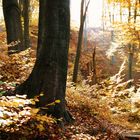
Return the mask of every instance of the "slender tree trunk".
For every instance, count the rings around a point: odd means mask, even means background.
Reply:
[[[19,7],[21,11],[21,13],[22,13],[23,7],[23,0],[19,0],[18,4],[19,2]],[[22,15],[22,14],[21,14],[21,15]]]
[[[12,42],[19,41],[13,46],[8,48],[8,52],[9,54],[21,51],[22,49],[23,51],[23,41],[22,30],[21,19],[20,15],[21,17],[21,12],[19,7],[18,2],[17,0],[4,0],[2,1],[3,5],[3,10],[5,23],[7,35],[7,43],[10,44]]]
[[[131,0],[128,0],[128,23],[130,23],[131,19]]]
[[[84,5],[85,1],[84,3],[85,0],[81,0],[81,4],[80,17],[80,25],[83,21],[84,9]]]
[[[112,23],[112,18],[111,14],[110,5],[108,3],[108,13],[110,24]]]
[[[24,25],[24,46],[26,50],[28,47],[30,47],[30,43],[29,30],[29,19],[30,5],[30,0],[24,0],[23,5],[23,11]]]
[[[96,84],[97,82],[96,68],[96,44],[94,47],[93,54],[92,59],[93,57],[93,63],[92,76],[92,84]]]
[[[122,22],[122,1],[120,1],[120,22]]]
[[[135,4],[134,15],[134,23],[136,23],[137,15],[137,8],[138,2],[139,1],[135,0]]]
[[[84,5],[83,1],[85,0],[82,0],[81,5],[81,13],[84,13],[83,16],[81,16],[81,20],[79,32],[78,37],[78,41],[76,55],[74,67],[73,76],[73,80],[72,81],[76,83],[77,82],[77,78],[78,74],[79,63],[81,52],[82,40],[83,36],[83,32],[84,24],[85,20],[88,7],[90,1],[89,0],[85,9],[85,12],[83,12],[82,7],[83,9],[83,3]]]
[[[84,26],[84,48],[86,51],[87,47],[87,17],[86,15]],[[85,0],[84,5],[86,9],[87,1],[88,0]]]
[[[113,11],[112,16],[112,22],[114,25],[115,21],[115,2],[113,0],[113,9],[112,13]]]
[[[129,52],[128,57],[128,80],[131,80],[132,78],[132,72],[133,64],[132,66],[133,60],[133,50],[134,52],[132,44],[130,42],[128,45],[128,52],[129,50],[128,54]],[[128,3],[129,7],[128,8],[128,13],[129,11],[128,16],[128,25],[131,21],[131,0],[129,0]],[[132,84],[132,82],[130,82],[128,86],[130,87]]]
[[[87,21],[85,21],[84,28],[84,48],[86,51],[87,47]]]
[[[87,67],[88,77],[90,75],[91,71],[91,67],[90,62],[87,63]]]
[[[115,58],[114,54],[112,54],[111,59],[111,64],[114,65],[115,63]],[[114,42],[114,31],[112,29],[111,34],[111,42]]]
[[[38,50],[37,59],[34,67],[32,72],[27,80],[22,84],[18,87],[16,89],[16,93],[27,94],[28,97],[33,97],[38,94],[43,93],[43,94],[44,95],[39,97],[39,102],[36,106],[46,106],[44,105],[51,103],[56,101],[54,100],[60,100],[60,103],[50,106],[47,112],[54,115],[55,117],[60,118],[62,117],[66,122],[70,122],[71,120],[69,113],[66,111],[65,106],[66,102],[65,101],[65,94],[66,86],[68,55],[69,42],[70,32],[70,17],[69,0],[40,0],[40,6],[39,23],[38,46]]]
[[[132,73],[133,63],[133,54],[134,50],[132,44],[129,44],[128,47],[129,51],[128,60],[128,80],[130,80],[134,77],[132,75],[133,71]],[[132,85],[132,82],[130,82],[129,87]]]

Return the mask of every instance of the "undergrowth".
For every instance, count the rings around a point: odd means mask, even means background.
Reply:
[[[71,106],[77,106],[86,111],[91,113],[92,115],[96,115],[99,117],[106,119],[111,122],[115,124],[119,124],[120,125],[134,130],[135,129],[140,129],[140,123],[139,125],[140,117],[140,87],[136,88],[135,86],[132,86],[128,88],[129,84],[132,80],[125,82],[124,81],[124,77],[123,72],[125,68],[125,61],[120,68],[119,72],[115,75],[105,80],[98,84],[92,86],[91,87],[85,79],[80,86],[80,84],[76,86],[71,82],[67,82],[67,96],[68,104]]]
[[[35,104],[36,100],[34,99],[26,99],[26,95],[20,96],[22,95],[18,95],[14,96],[1,96],[0,99],[0,139],[8,139],[10,135],[10,139],[12,140],[12,134],[14,140],[16,137],[20,138],[33,139],[38,138],[36,137],[42,138],[47,136],[47,138],[51,137],[55,137],[56,131],[59,131],[59,129],[54,129],[57,127],[56,123],[56,119],[46,114],[44,115],[39,113],[40,111],[40,109],[39,108],[35,108]]]

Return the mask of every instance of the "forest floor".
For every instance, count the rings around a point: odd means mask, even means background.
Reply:
[[[128,132],[131,130],[140,130],[139,122],[140,118],[137,116],[132,115],[129,111],[128,102],[122,94],[112,99],[110,96],[110,93],[108,89],[109,85],[109,81],[105,81],[95,88],[95,86],[90,88],[86,81],[80,82],[78,86],[75,86],[70,82],[71,78],[71,72],[73,68],[72,64],[74,60],[76,41],[77,36],[77,32],[72,30],[71,33],[71,44],[69,58],[69,72],[67,88],[67,96],[68,108],[75,119],[74,123],[65,127],[63,130],[60,130],[58,126],[54,123],[51,122],[54,121],[47,117],[35,115],[39,112],[34,109],[32,110],[26,102],[30,102],[26,98],[20,97],[13,95],[13,98],[7,97],[5,98],[1,96],[0,99],[0,108],[4,115],[0,114],[0,121],[8,120],[9,125],[0,127],[0,140],[4,140],[8,139],[12,140],[19,139],[19,140],[24,139],[24,140],[33,139],[34,136],[38,140],[44,139],[55,140],[112,140],[119,139],[118,136],[122,135],[126,132]],[[19,84],[25,80],[28,76],[31,71],[35,61],[35,52],[37,41],[37,28],[32,26],[31,36],[31,40],[32,48],[18,54],[7,56],[7,47],[5,44],[5,31],[1,30],[0,36],[1,40],[0,45],[0,54],[0,94],[3,95],[6,91],[10,90],[14,90],[15,85]],[[114,75],[119,69],[118,65],[117,67],[110,65],[110,61],[105,59],[104,48],[102,49],[98,48],[97,64],[98,76],[100,80],[104,79],[108,76]],[[92,60],[92,54],[84,54],[83,52],[81,64],[82,77],[87,76],[86,64]],[[115,122],[110,115],[110,106],[112,107],[113,117],[117,120],[119,113],[120,115],[118,121]],[[48,120],[49,127],[44,132],[44,121],[46,124],[46,119]],[[122,104],[118,103],[120,107],[115,109],[115,107],[116,101],[121,101]],[[32,118],[35,122],[30,126],[27,122],[28,118],[31,122]],[[131,119],[132,124],[125,122],[129,119]],[[126,108],[120,108],[123,106],[128,107],[128,111]],[[92,45],[89,41],[88,47]],[[117,88],[114,85],[110,88]],[[120,121],[125,124],[119,124]],[[45,132],[46,132],[46,136],[43,138]],[[19,125],[23,122],[23,126]],[[105,74],[108,70],[108,72],[105,76]],[[22,101],[22,107],[20,106]],[[43,117],[46,118],[43,121]],[[106,66],[106,68],[102,68]],[[108,84],[107,86],[104,84]],[[32,112],[31,114],[28,112]]]

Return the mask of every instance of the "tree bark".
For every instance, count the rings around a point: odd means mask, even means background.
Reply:
[[[78,71],[79,63],[81,52],[82,41],[83,35],[84,22],[85,22],[86,15],[88,8],[90,0],[89,0],[87,4],[84,12],[83,12],[83,8],[84,2],[83,3],[84,0],[81,2],[81,13],[85,13],[83,15],[82,17],[81,15],[81,19],[80,22],[81,20],[80,27],[78,37],[78,41],[76,55],[74,67],[73,76],[73,80],[72,81],[76,83],[77,81]]]
[[[19,7],[21,11],[21,15],[22,15],[23,5],[23,0],[19,0],[18,3],[19,3]]]
[[[131,21],[131,0],[128,0],[128,23],[132,22]]]
[[[133,71],[132,73],[133,65],[133,57],[134,49],[132,45],[133,44],[128,44],[129,53],[128,58],[128,80],[130,80],[134,77],[132,75]],[[129,88],[132,84],[132,83],[131,81],[129,84]]]
[[[115,54],[112,54],[111,57],[111,65],[114,65],[115,63]],[[114,30],[111,30],[111,43],[115,42],[114,41]]]
[[[134,11],[134,23],[136,23],[137,17],[137,10],[138,2],[139,1],[135,0],[135,4]]]
[[[86,15],[84,26],[84,50],[88,49],[87,48],[87,17]],[[88,0],[85,0],[84,2],[84,6],[86,9],[87,1]]]
[[[39,23],[38,27],[39,25],[38,37],[38,41],[37,54],[37,58],[40,53],[40,50],[41,52],[43,45],[44,47],[43,43],[45,40],[45,35],[47,31],[46,30],[46,16],[45,18],[44,13],[48,12],[47,11],[47,8],[46,7],[47,1],[45,0],[44,1],[42,0],[40,4],[39,5]]]
[[[12,46],[8,48],[8,52],[9,54],[23,50],[23,41],[22,30],[21,19],[20,15],[21,17],[21,12],[19,7],[18,2],[17,0],[4,0],[2,1],[3,5],[3,10],[5,23],[7,35],[7,43],[10,44],[12,42],[19,41],[19,42]]]
[[[36,106],[44,106],[51,103],[55,102],[55,100],[60,100],[60,103],[50,106],[47,112],[54,115],[55,117],[60,118],[62,117],[66,122],[70,122],[71,120],[71,115],[66,111],[65,106],[66,103],[65,98],[66,82],[67,74],[68,52],[69,45],[70,29],[70,19],[69,0],[40,0],[40,6],[39,23],[38,46],[38,50],[37,59],[34,67],[32,72],[27,80],[22,84],[18,87],[16,89],[16,93],[26,94],[30,98],[40,94],[41,92],[44,95],[39,97],[39,102]]]
[[[30,0],[24,0],[23,5],[23,11],[24,25],[24,45],[25,49],[29,48],[30,47],[30,43],[29,30],[29,14],[30,10],[29,12],[30,8]]]
[[[96,68],[96,46],[95,44],[92,57],[93,61],[93,65],[92,74],[92,84],[96,84],[97,82]]]

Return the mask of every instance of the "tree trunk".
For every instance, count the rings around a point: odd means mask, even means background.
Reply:
[[[87,21],[85,21],[84,28],[84,50],[88,49],[87,48]]]
[[[128,60],[128,80],[131,80],[132,79],[132,75],[133,61],[133,53],[134,49],[132,45],[130,43],[128,46],[129,51]],[[132,85],[132,82],[130,82],[129,87]]]
[[[47,1],[45,0],[44,1],[42,0],[40,4],[38,5],[40,5],[39,10],[39,18],[40,16],[39,20],[39,24],[38,27],[39,25],[38,36],[38,40],[37,55],[38,58],[38,54],[39,55],[41,51],[43,46],[44,46],[43,43],[45,41],[44,38],[45,40],[46,28],[46,16],[45,18],[44,13],[48,12],[47,11],[47,8],[46,7]]]
[[[68,52],[69,45],[70,29],[70,19],[69,0],[40,0],[39,26],[38,43],[38,50],[37,59],[34,67],[32,72],[27,80],[22,84],[20,86],[16,88],[16,93],[26,94],[30,98],[41,93],[44,95],[39,97],[39,102],[36,106],[44,106],[51,103],[55,102],[55,100],[60,100],[60,103],[50,106],[49,107],[48,112],[58,118],[64,118],[64,121],[69,122],[71,121],[71,115],[66,111],[65,107],[66,101],[65,103],[65,98],[66,82],[67,74]]]
[[[72,81],[76,83],[77,81],[78,71],[79,63],[81,52],[82,40],[83,36],[83,32],[84,24],[85,20],[88,7],[90,1],[89,0],[86,6],[85,11],[83,12],[83,8],[84,2],[83,1],[85,0],[82,0],[81,3],[81,13],[85,13],[82,15],[84,16],[81,16],[80,22],[81,20],[80,27],[78,37],[78,41],[76,55],[74,67],[73,76],[73,80]]]
[[[89,76],[91,72],[91,68],[90,63],[89,61],[87,64],[87,71],[88,75],[86,76]]]
[[[114,65],[115,63],[115,58],[114,54],[112,54],[111,59],[111,65]],[[111,42],[114,42],[114,31],[112,29],[111,34]]]
[[[23,11],[24,25],[24,46],[26,50],[28,47],[30,47],[30,43],[29,30],[29,16],[30,4],[30,0],[24,0],[23,5]]]
[[[23,5],[23,0],[19,0],[18,3],[19,3],[19,7],[21,11],[21,15],[22,15]]]
[[[122,2],[120,0],[120,22],[122,22]]]
[[[85,0],[81,0],[81,4],[80,15],[80,25],[83,21],[84,9],[84,5],[85,1],[84,3]]]
[[[133,64],[132,66],[133,60],[133,47],[131,43],[129,43],[128,46],[128,52],[129,50],[128,54],[129,52],[128,57],[128,80],[131,80],[132,78],[132,72]],[[128,3],[128,13],[129,11],[128,16],[128,25],[131,21],[131,0],[129,0]],[[131,87],[132,83],[131,81],[128,86],[129,87]]]
[[[114,25],[115,21],[115,1],[113,1],[113,5],[112,18],[112,22]]]
[[[92,84],[96,84],[97,82],[96,68],[96,46],[95,44],[92,57],[93,61],[93,65],[92,74]]]
[[[111,12],[111,7],[109,3],[108,6],[108,13],[110,25],[112,23],[112,19]]]
[[[139,1],[135,0],[135,4],[134,13],[134,23],[136,23],[137,15],[137,10],[138,2]]]
[[[85,51],[87,48],[87,17],[86,15],[84,26],[84,47],[83,47]],[[88,0],[85,0],[84,5],[86,9],[87,1]]]
[[[15,45],[8,48],[8,52],[9,54],[23,50],[23,41],[22,32],[21,17],[20,18],[21,13],[20,9],[18,5],[18,1],[16,0],[4,0],[2,1],[3,5],[3,10],[5,23],[6,27],[7,37],[7,43],[10,44],[12,42],[14,42],[18,41],[18,43],[15,43]]]
[[[128,0],[128,23],[130,23],[131,19],[131,0]]]

